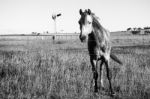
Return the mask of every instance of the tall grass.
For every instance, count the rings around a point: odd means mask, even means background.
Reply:
[[[98,97],[94,96],[93,89],[92,78],[93,78],[92,74],[91,65],[89,61],[89,57],[87,51],[79,49],[77,50],[72,50],[83,46],[80,44],[77,45],[71,42],[67,43],[68,42],[62,43],[55,43],[53,46],[51,43],[47,43],[47,41],[36,41],[30,42],[25,46],[26,50],[22,51],[1,51],[0,54],[0,98],[3,99],[97,99],[99,98],[104,99],[108,99],[108,97],[100,94]],[[111,75],[112,83],[114,91],[118,94],[118,98],[122,98],[124,99],[128,98],[133,99],[146,99],[150,98],[150,61],[149,48],[114,48],[113,51],[123,62],[123,67],[112,61],[110,63]],[[105,86],[108,90],[108,82],[107,79]],[[62,50],[53,50],[57,48]]]

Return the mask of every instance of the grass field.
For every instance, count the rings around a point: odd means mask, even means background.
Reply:
[[[91,65],[89,61],[88,53],[86,48],[86,44],[82,44],[78,39],[73,41],[69,40],[58,40],[53,43],[50,39],[25,39],[23,40],[15,38],[16,39],[4,38],[0,37],[0,44],[0,99],[112,99],[108,96],[100,93],[96,96],[93,92],[92,76]],[[126,37],[118,36],[112,36],[112,45],[115,46],[112,50],[124,64],[121,66],[111,60],[110,65],[111,73],[110,71],[112,81],[113,89],[117,95],[114,99],[149,99],[150,97],[150,51],[150,46],[149,44],[150,40],[150,36],[124,36]],[[106,79],[105,88],[108,89],[108,82]]]

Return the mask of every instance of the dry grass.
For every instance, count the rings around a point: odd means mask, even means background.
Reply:
[[[17,44],[14,48],[10,47],[2,47],[0,53],[0,98],[3,99],[99,99],[97,98],[106,99],[111,99],[108,96],[99,94],[99,96],[95,96],[93,92],[92,77],[91,65],[90,65],[88,53],[85,49],[83,50],[77,48],[82,48],[86,46],[85,44],[82,44],[77,41],[72,42],[68,41],[59,42],[54,44],[48,40],[33,40],[20,44],[21,47],[16,48]],[[118,47],[113,49],[113,52],[124,62],[123,67],[112,61],[110,66],[113,89],[118,95],[117,99],[148,99],[150,98],[150,56],[149,51],[150,53],[150,47]],[[108,83],[106,79],[106,84],[105,86],[108,90]],[[57,48],[59,50],[53,50]]]

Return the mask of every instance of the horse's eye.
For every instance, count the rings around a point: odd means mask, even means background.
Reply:
[[[91,24],[93,22],[88,22],[88,24]]]

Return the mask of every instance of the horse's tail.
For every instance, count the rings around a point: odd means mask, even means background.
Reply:
[[[123,64],[117,57],[117,56],[112,53],[110,53],[110,56],[113,60],[122,65]]]

